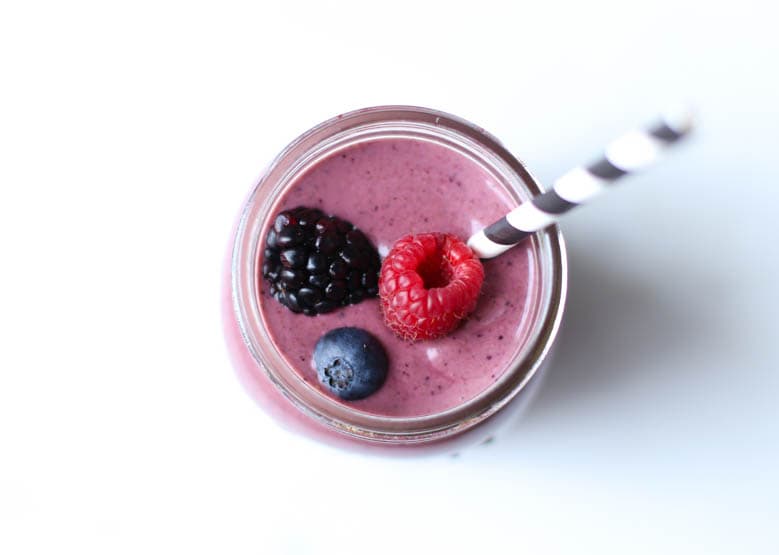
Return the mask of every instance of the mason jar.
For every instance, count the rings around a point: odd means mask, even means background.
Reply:
[[[524,165],[483,129],[456,116],[426,108],[406,106],[380,106],[353,111],[333,118],[301,134],[274,159],[245,201],[231,242],[224,282],[224,326],[229,353],[241,382],[256,402],[286,429],[338,447],[395,455],[456,451],[489,438],[515,419],[529,402],[542,377],[562,318],[567,286],[567,267],[563,236],[555,225],[534,234],[525,243],[534,278],[532,299],[523,305],[522,321],[525,329],[513,339],[512,355],[498,366],[485,359],[483,371],[497,378],[475,396],[430,414],[378,414],[332,398],[313,380],[304,378],[279,348],[263,314],[261,303],[276,301],[261,294],[262,283],[261,268],[265,232],[272,223],[280,200],[308,171],[346,149],[379,141],[408,140],[437,146],[476,164],[515,206],[543,191]],[[451,183],[451,202],[458,202],[458,192]],[[381,225],[381,213],[376,213],[374,225]],[[427,210],[441,209],[430,205]]]

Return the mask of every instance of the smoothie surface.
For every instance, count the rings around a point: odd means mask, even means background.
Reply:
[[[268,295],[266,281],[259,279],[261,313],[276,348],[301,377],[329,397],[338,399],[319,384],[312,359],[315,343],[327,330],[349,325],[367,330],[382,342],[390,360],[386,383],[374,395],[358,401],[340,401],[352,408],[384,416],[407,417],[427,415],[451,409],[479,395],[500,377],[515,352],[520,348],[530,324],[527,317],[538,293],[535,254],[531,241],[527,241],[495,259],[484,261],[485,279],[477,309],[457,330],[441,339],[408,343],[397,337],[384,325],[377,297],[314,318],[293,313]],[[471,159],[442,145],[416,139],[392,138],[360,143],[346,148],[321,161],[294,182],[275,206],[274,213],[301,205],[315,207],[349,221],[365,232],[384,257],[395,241],[406,234],[438,231],[458,234],[464,241],[474,232],[495,221],[517,205],[487,171]]]

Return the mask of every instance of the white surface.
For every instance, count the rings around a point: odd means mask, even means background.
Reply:
[[[776,553],[778,508],[777,244],[779,89],[776,23],[760,2],[556,2],[529,2],[512,9],[487,1],[443,8],[416,1],[332,6],[291,2],[283,9],[231,3],[136,2],[123,5],[77,2],[4,2],[0,8],[0,248],[4,259],[0,308],[0,553],[694,553]],[[283,145],[312,124],[344,110],[382,103],[428,104],[472,119],[502,139],[546,183],[599,152],[603,144],[682,96],[696,103],[701,124],[695,139],[651,171],[569,216],[564,225],[571,249],[571,295],[558,361],[537,403],[509,438],[454,459],[399,461],[366,459],[327,450],[279,432],[249,400],[231,374],[221,341],[219,317],[220,264],[234,214],[263,167]]]

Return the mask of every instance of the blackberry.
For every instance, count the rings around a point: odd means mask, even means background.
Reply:
[[[269,292],[275,299],[294,312],[311,316],[329,312],[339,307],[357,303],[367,298],[376,297],[378,293],[378,277],[381,265],[378,253],[364,233],[345,220],[324,213],[318,209],[301,206],[278,214],[266,237],[262,268],[262,275],[269,285]]]

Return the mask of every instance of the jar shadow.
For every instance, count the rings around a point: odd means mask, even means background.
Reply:
[[[690,378],[684,372],[690,357],[721,337],[727,338],[727,329],[717,319],[708,317],[711,298],[708,294],[689,294],[695,291],[726,291],[725,284],[717,283],[717,276],[703,274],[665,275],[662,268],[672,269],[673,259],[643,261],[640,267],[633,267],[606,254],[592,256],[593,244],[572,246],[569,256],[570,277],[568,298],[564,322],[550,366],[535,400],[530,406],[519,424],[506,431],[507,435],[520,434],[518,428],[540,427],[565,418],[574,423],[583,412],[597,411],[599,403],[613,396],[635,395],[637,388],[645,387],[648,382]]]

